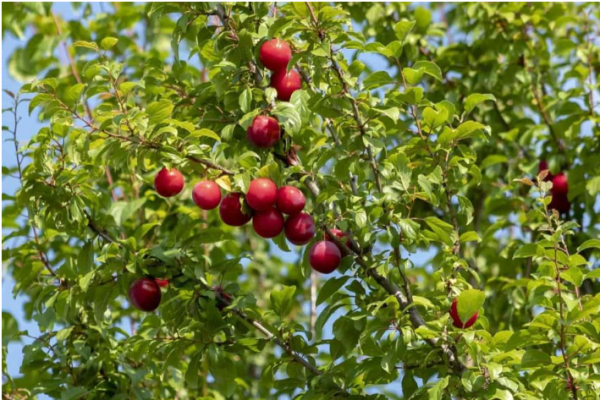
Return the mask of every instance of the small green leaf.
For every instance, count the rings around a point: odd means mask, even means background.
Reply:
[[[368,90],[378,88],[382,86],[394,83],[394,81],[386,71],[377,71],[367,77],[364,81],[364,87]]]
[[[149,123],[152,125],[158,124],[171,116],[174,106],[170,100],[162,99],[162,100],[149,104],[145,111],[149,117]]]
[[[496,101],[496,99],[493,95],[489,94],[480,94],[476,93],[468,96],[465,101],[464,108],[466,114],[469,114],[476,106],[485,101]]]
[[[116,45],[118,41],[118,39],[113,37],[107,37],[103,39],[102,40],[100,44],[101,48],[105,50],[108,50]]]
[[[458,298],[457,309],[460,320],[465,323],[478,312],[483,305],[485,301],[485,295],[482,291],[473,289],[469,289],[460,293]]]
[[[239,99],[239,104],[241,109],[244,113],[248,113],[250,111],[253,97],[251,88],[247,88],[240,94]]]
[[[404,20],[395,24],[394,29],[397,38],[402,42],[404,42],[410,32],[414,27],[416,23],[415,21],[410,21]]]
[[[533,243],[529,243],[531,244],[526,244],[518,249],[513,255],[513,259],[520,258],[527,258],[531,257],[540,256],[544,254],[544,249],[540,245]]]
[[[72,44],[73,47],[81,47],[91,49],[97,52],[99,51],[99,48],[97,44],[93,42],[81,41],[77,41]]]
[[[550,365],[552,362],[550,355],[545,352],[538,350],[532,349],[528,349],[523,356],[521,360],[521,367],[526,368],[537,368],[543,365]]]
[[[281,290],[273,290],[270,296],[271,302],[273,309],[282,319],[288,315],[291,311],[293,306],[293,297],[296,290],[296,286],[285,286],[285,284]]]
[[[437,80],[441,82],[443,81],[441,69],[434,63],[429,61],[418,61],[413,65],[413,69],[421,70],[422,69],[425,74],[429,75]]]
[[[598,239],[590,239],[581,244],[577,249],[577,251],[580,252],[587,249],[592,248],[600,249],[600,240]]]

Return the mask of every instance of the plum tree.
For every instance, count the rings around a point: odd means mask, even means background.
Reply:
[[[168,2],[83,3],[3,2],[4,77],[3,256],[7,287],[24,307],[5,306],[3,313],[3,396],[7,398],[110,399],[366,398],[371,399],[598,399],[600,212],[599,8],[591,2],[454,3]]]

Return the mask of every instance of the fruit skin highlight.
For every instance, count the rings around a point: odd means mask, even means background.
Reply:
[[[291,70],[287,73],[286,70],[280,70],[273,73],[271,77],[270,84],[271,87],[277,90],[278,99],[284,101],[289,101],[294,91],[301,89],[302,85],[301,78],[299,74],[295,70]]]
[[[292,50],[288,43],[275,37],[274,39],[268,40],[263,43],[259,51],[259,58],[263,65],[268,69],[272,71],[276,71],[286,69],[289,62],[292,58]]]
[[[215,208],[220,204],[221,198],[221,192],[219,187],[214,181],[205,180],[196,184],[193,189],[192,194],[192,198],[195,204],[199,207],[204,210],[211,210]]]
[[[154,279],[146,278],[137,279],[130,287],[129,292],[129,297],[132,305],[140,310],[148,312],[153,311],[158,307],[161,301],[162,294],[159,286]]]
[[[270,208],[270,209],[256,213],[253,218],[253,228],[258,235],[264,238],[272,238],[278,236],[283,231],[284,225],[284,219],[282,214],[275,208]]]
[[[309,262],[312,268],[317,271],[324,274],[329,274],[336,270],[340,263],[341,259],[341,253],[337,246],[333,242],[327,241],[319,241],[314,244],[310,250],[309,257]]]
[[[222,221],[226,224],[232,226],[241,226],[247,223],[252,217],[252,215],[243,213],[242,206],[240,201],[242,196],[241,193],[233,192],[226,195],[222,202],[219,209],[219,213]]]
[[[286,238],[292,243],[296,245],[305,245],[315,236],[315,226],[313,218],[307,213],[302,212],[291,216],[285,222],[284,230]]]
[[[293,215],[299,213],[304,209],[306,202],[305,197],[301,190],[293,186],[284,186],[279,188],[277,195],[277,199],[276,204],[279,211],[285,214],[289,215]]]
[[[478,312],[475,313],[464,325],[460,319],[458,312],[457,305],[458,301],[455,297],[451,306],[449,313],[453,322],[453,325],[458,328],[465,329],[471,327],[476,321],[478,317]]]
[[[184,186],[184,177],[177,169],[173,168],[169,170],[163,167],[156,176],[154,180],[154,185],[155,189],[160,196],[165,197],[171,197],[176,195],[182,191]]]
[[[274,206],[277,199],[277,192],[278,192],[276,184],[272,180],[265,178],[258,178],[251,181],[246,196],[246,201],[251,208],[256,211],[264,211],[269,209]]]
[[[281,129],[277,119],[269,116],[261,115],[257,115],[247,130],[247,137],[248,141],[257,147],[262,148],[271,148],[280,140],[281,134]]]

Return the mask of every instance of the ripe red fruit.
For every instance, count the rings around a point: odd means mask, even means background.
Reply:
[[[279,189],[277,195],[277,207],[282,213],[286,214],[291,215],[299,213],[304,209],[306,201],[305,197],[302,192],[298,188],[291,186],[284,186]]]
[[[154,279],[146,278],[142,278],[135,281],[131,286],[129,290],[129,295],[131,303],[137,308],[143,311],[147,311],[147,312],[155,310],[159,306],[161,299],[161,291]]]
[[[177,169],[173,168],[170,171],[163,167],[156,176],[154,182],[154,186],[159,195],[163,197],[171,197],[176,195],[181,192],[184,186],[184,177]]]
[[[337,246],[333,242],[325,241],[319,241],[314,244],[310,250],[309,257],[309,263],[313,269],[324,274],[328,274],[334,271],[339,266],[341,259],[341,253]]]
[[[221,192],[219,187],[214,181],[205,180],[198,183],[194,186],[192,194],[192,198],[195,204],[199,207],[204,210],[211,210],[217,207],[221,200]]]
[[[277,186],[272,180],[265,178],[258,178],[251,181],[246,197],[246,201],[251,208],[256,211],[264,211],[274,206],[277,198]]]
[[[252,214],[245,214],[242,210],[242,206],[240,201],[241,197],[241,193],[230,193],[222,200],[219,210],[220,216],[223,222],[228,225],[233,226],[241,226],[247,223],[252,218]]]
[[[155,278],[155,282],[157,283],[159,287],[167,287],[169,285],[169,281],[170,280],[166,279]]]
[[[350,248],[351,245],[346,233],[338,229],[330,229],[331,233],[338,238],[343,242],[344,242],[344,238],[346,239],[345,242],[346,247]],[[331,241],[333,242],[327,233],[325,233],[325,240],[327,241]],[[339,250],[343,253],[343,249],[342,248],[338,246]]]
[[[284,229],[286,238],[292,243],[296,245],[305,245],[315,236],[315,226],[313,218],[307,213],[302,212],[288,217],[285,223]]]
[[[271,87],[277,90],[279,100],[289,101],[291,97],[293,92],[299,89],[302,87],[300,75],[294,70],[291,70],[288,72],[284,69],[276,71],[272,74],[270,82]]]
[[[553,196],[560,195],[566,196],[568,193],[568,183],[567,178],[561,171],[559,174],[555,175],[552,179],[553,186],[551,190]]]
[[[269,148],[275,145],[279,141],[281,134],[279,123],[275,118],[269,116],[260,115],[256,116],[247,130],[247,140],[259,148]]]
[[[549,170],[549,168],[547,161],[543,160],[541,162],[540,160],[539,166],[538,173],[544,170]],[[549,181],[553,178],[553,174],[549,171],[546,177],[545,176],[544,181]]]
[[[278,210],[274,208],[267,209],[269,210],[259,212],[253,216],[253,226],[256,233],[260,236],[264,238],[271,238],[275,237],[281,233],[283,229],[284,225],[284,219],[282,214]]]
[[[452,304],[449,312],[452,320],[453,320],[453,325],[458,328],[462,328],[465,329],[471,327],[476,321],[478,317],[478,312],[476,312],[464,325],[463,323],[460,319],[458,312],[457,305],[457,300],[455,297]]]
[[[276,71],[287,68],[288,63],[292,58],[292,52],[290,47],[287,42],[276,38],[263,42],[259,52],[259,56],[261,61],[265,67],[272,71]]]
[[[549,209],[554,209],[563,214],[568,212],[570,209],[570,203],[566,195],[558,193],[556,194],[552,194],[552,199],[549,205],[548,206]]]

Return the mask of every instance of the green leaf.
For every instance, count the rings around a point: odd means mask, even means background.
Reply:
[[[398,93],[397,92],[396,99],[400,101],[407,103],[411,105],[417,105],[423,98],[423,88],[419,87],[409,87],[404,92]]]
[[[581,244],[577,249],[577,251],[580,252],[587,249],[592,248],[600,249],[600,240],[598,239],[590,239]]]
[[[149,122],[151,125],[155,125],[165,120],[170,117],[174,107],[173,103],[169,100],[163,99],[162,100],[149,104],[145,111],[149,117]]]
[[[546,353],[539,350],[532,349],[528,349],[523,356],[521,360],[521,368],[537,368],[543,365],[550,365],[552,362],[550,355]]]
[[[414,27],[416,23],[415,21],[410,21],[404,20],[399,22],[394,25],[394,30],[397,38],[402,42],[404,42],[410,32]]]
[[[431,11],[423,7],[419,6],[415,8],[414,14],[418,31],[425,31],[429,26],[431,22]]]
[[[586,184],[586,188],[590,196],[596,196],[599,192],[600,194],[600,176],[596,176],[588,180]]]
[[[215,140],[220,143],[221,139],[216,133],[209,129],[203,128],[204,129],[197,130],[191,133],[190,137],[208,137]]]
[[[343,276],[341,277],[328,279],[323,286],[318,292],[316,303],[317,306],[321,304],[328,299],[334,294],[338,292],[343,285],[351,278],[347,276]]]
[[[428,391],[429,400],[444,400],[445,398],[444,393],[445,389],[448,385],[450,377],[446,375],[446,377],[439,379]]]
[[[100,44],[101,48],[105,50],[108,50],[116,45],[118,41],[118,39],[113,37],[107,37],[103,39],[102,40]]]
[[[477,93],[471,94],[466,98],[464,105],[465,114],[469,114],[476,106],[485,101],[492,101],[496,102],[496,98],[490,94],[482,94]]]
[[[508,159],[505,155],[501,155],[497,154],[495,155],[491,155],[486,157],[481,163],[480,168],[484,169],[485,168],[490,167],[490,166],[502,163],[508,163]]]
[[[473,121],[467,121],[462,124],[457,128],[456,133],[456,138],[460,140],[461,139],[465,139],[473,136],[477,133],[486,128],[483,124]]]
[[[430,132],[439,127],[443,125],[447,120],[448,115],[448,111],[445,109],[437,111],[430,107],[426,107],[423,112],[423,126],[428,127]]]
[[[451,235],[453,232],[453,226],[435,217],[426,217],[425,221],[429,227],[433,230],[441,241],[446,244],[450,246],[454,243],[451,239]]]
[[[404,76],[407,82],[412,85],[415,85],[419,83],[423,75],[424,71],[424,69],[416,69],[405,67],[407,68],[403,68],[402,73]]]
[[[251,109],[252,101],[253,97],[251,88],[247,88],[240,94],[239,99],[239,104],[241,109],[244,113],[248,113]]]
[[[479,242],[482,240],[481,239],[477,233],[478,232],[473,231],[469,231],[462,234],[459,239],[461,243],[463,243],[473,241]]]
[[[364,88],[367,90],[378,88],[382,86],[394,83],[394,81],[389,75],[386,71],[377,71],[368,76],[364,81]]]
[[[73,47],[80,47],[87,48],[93,50],[97,52],[99,51],[99,48],[97,44],[93,42],[81,41],[77,41],[72,44]]]
[[[291,311],[293,307],[294,301],[293,297],[296,290],[296,286],[287,286],[283,285],[281,290],[273,290],[270,295],[271,302],[273,309],[282,319],[288,315]]]
[[[465,323],[482,307],[485,301],[485,295],[482,291],[473,289],[469,289],[460,293],[457,302],[457,309],[460,320]]]
[[[526,244],[518,249],[513,255],[513,259],[520,258],[526,258],[540,256],[544,255],[544,250],[542,246],[534,243]]]
[[[418,61],[413,65],[413,69],[420,70],[422,69],[425,74],[429,75],[437,80],[441,82],[443,81],[441,69],[434,63],[429,61]]]

